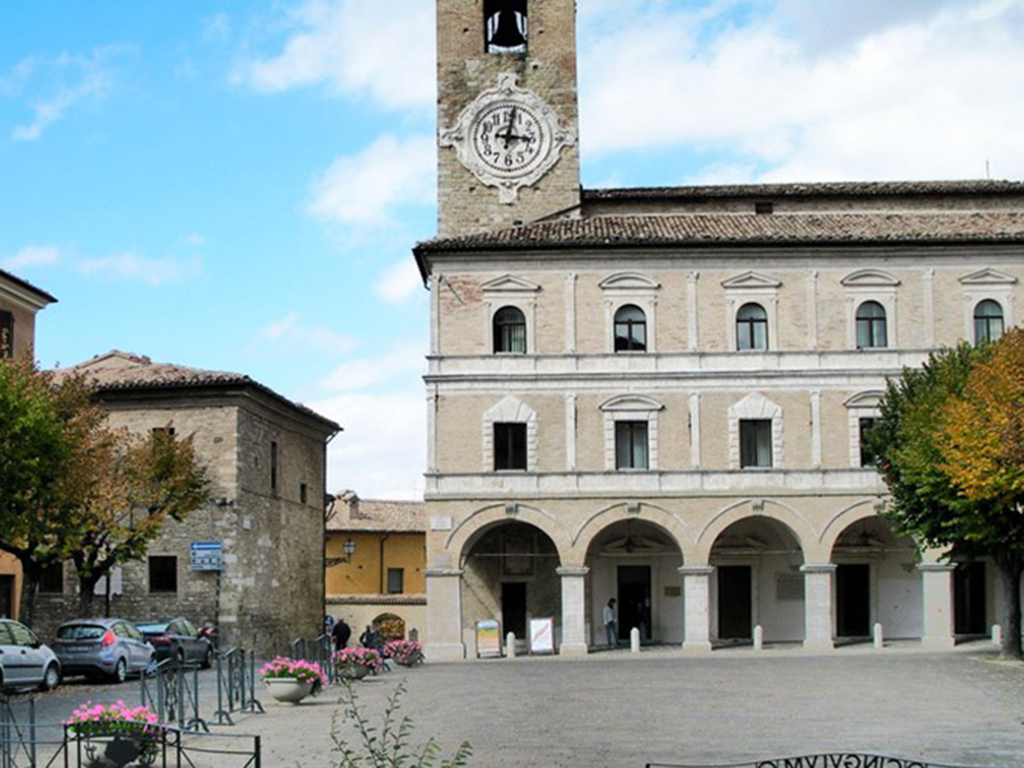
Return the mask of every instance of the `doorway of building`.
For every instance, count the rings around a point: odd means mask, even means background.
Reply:
[[[527,596],[527,584],[523,582],[502,582],[502,589],[501,606],[502,612],[504,633],[513,632],[518,640],[526,640]]]
[[[11,575],[0,575],[0,618],[13,618],[14,596],[14,577]]]
[[[850,638],[870,636],[869,624],[870,620],[870,566],[866,564],[838,564],[836,570],[836,606],[837,636]]]
[[[955,634],[960,635],[977,635],[986,634],[987,623],[986,608],[987,601],[986,588],[986,571],[984,562],[958,563],[954,572],[954,592]]]
[[[752,640],[752,568],[746,565],[732,565],[730,566],[717,566],[718,582],[718,638],[725,640]]]
[[[617,583],[619,630],[619,639],[628,641],[632,627],[639,628],[641,642],[648,642],[651,638],[651,567],[644,565],[617,566]]]

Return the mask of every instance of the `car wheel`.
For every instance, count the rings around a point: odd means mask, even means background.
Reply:
[[[61,681],[61,674],[58,667],[55,663],[51,663],[46,669],[43,679],[40,685],[40,691],[47,691],[52,690],[58,687]]]
[[[113,682],[122,683],[127,679],[127,664],[124,658],[122,658],[117,661],[112,677]]]
[[[212,664],[213,654],[212,648],[208,647],[204,656],[201,666],[203,669],[207,669],[211,668]]]

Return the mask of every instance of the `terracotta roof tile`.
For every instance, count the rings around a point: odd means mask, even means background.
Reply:
[[[1024,211],[985,211],[978,212],[750,214],[614,215],[540,222],[523,226],[450,238],[427,241],[416,246],[416,253],[493,249],[498,250],[549,248],[817,244],[988,242],[1024,242]]]
[[[360,499],[353,491],[346,491],[337,497],[334,516],[328,520],[327,529],[333,531],[425,532],[427,527],[425,503],[418,501],[380,500]]]

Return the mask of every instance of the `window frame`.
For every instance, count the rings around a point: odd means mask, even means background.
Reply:
[[[644,419],[629,420],[623,419],[615,421],[615,448],[616,460],[615,467],[616,471],[648,471],[650,467],[650,447],[649,422]],[[642,463],[638,462],[634,452],[638,442],[638,432],[642,429],[643,452]],[[625,462],[623,460],[624,437],[627,438],[625,444],[627,456]]]
[[[65,589],[65,571],[64,562],[52,563],[43,570],[40,576],[38,587],[38,593],[41,595],[59,595],[64,593]]]
[[[880,410],[880,402],[885,392],[881,390],[868,390],[853,395],[844,402],[848,416],[849,450],[849,466],[853,469],[874,469],[873,465],[866,466],[862,464],[861,429],[861,421],[865,419],[879,419],[881,415]]]
[[[878,301],[871,299],[866,299],[859,304],[855,312],[855,336],[857,349],[883,349],[888,347],[887,321],[888,315],[884,306]],[[879,313],[871,316],[867,315],[868,310],[874,312],[876,307]]]
[[[642,308],[632,303],[626,303],[617,308],[613,317],[613,346],[615,354],[628,353],[648,353],[648,330],[647,316]],[[634,346],[634,328],[641,329],[643,338],[640,346]],[[634,312],[639,315],[639,319],[631,318],[620,320],[620,316],[628,312]],[[619,338],[624,338],[628,346],[620,348]],[[626,331],[624,336],[620,335],[620,326],[624,326]]]
[[[858,428],[857,433],[859,452],[859,464],[860,468],[874,468],[874,463],[875,457],[865,444],[866,423],[869,428],[871,428],[880,421],[880,417],[875,415],[860,415],[858,418]]]
[[[526,355],[529,349],[527,335],[527,318],[521,308],[512,304],[506,304],[497,309],[492,315],[492,353],[498,355]],[[519,339],[522,349],[515,349],[514,334],[509,335],[506,331],[515,328],[520,328]],[[508,316],[514,313],[518,316],[516,322],[502,321],[502,313]],[[507,345],[508,348],[500,348]]]
[[[179,593],[178,563],[178,559],[177,555],[149,554],[147,562],[148,594],[161,594],[166,595],[175,594]],[[167,576],[173,575],[173,588],[161,587],[157,588],[154,567],[157,563],[161,563],[172,566],[169,570],[163,572],[162,577],[169,583]]]
[[[738,422],[740,449],[740,469],[744,470],[755,469],[774,469],[774,458],[772,449],[773,437],[772,431],[773,427],[771,418],[741,418]],[[767,463],[763,463],[763,458],[761,447],[767,445]]]
[[[641,395],[620,395],[608,399],[600,405],[604,420],[605,436],[605,471],[610,472],[626,471],[635,472],[645,471],[641,468],[619,470],[617,424],[621,422],[647,422],[647,471],[656,471],[659,467],[659,415],[665,406],[652,397]]]
[[[771,420],[771,469],[779,470],[785,468],[783,409],[756,391],[746,396],[728,408],[729,449],[729,465],[731,470],[768,469],[753,467],[741,467],[741,447],[740,422],[746,420]]]
[[[0,359],[13,359],[15,352],[15,320],[13,312],[6,310],[0,310]]]
[[[501,0],[485,0],[482,4],[482,10],[483,50],[486,55],[516,55],[521,56],[526,55],[529,49],[529,11],[528,0],[520,0],[524,12],[520,14],[516,9],[511,9],[514,14],[521,16],[522,22],[517,18],[515,22],[524,41],[521,46],[510,48],[498,46],[492,46],[490,39],[489,25],[492,17],[500,13],[502,9],[494,9],[493,6],[499,4]]]
[[[525,423],[527,434],[527,465],[526,472],[536,472],[538,456],[538,421],[536,412],[517,397],[509,395],[483,413],[481,426],[482,442],[482,455],[481,471],[490,474],[495,473],[495,448],[494,427],[495,423]]]
[[[972,315],[973,325],[973,342],[975,346],[985,343],[996,341],[1006,333],[1006,312],[1002,303],[993,298],[983,298],[975,303]],[[989,305],[997,307],[999,311],[998,318],[1000,329],[998,334],[994,338],[991,333],[991,321],[996,319],[996,315],[979,316],[979,311],[983,305]],[[979,321],[984,321],[986,329],[985,334],[986,338],[982,340],[979,333]]]
[[[735,349],[740,352],[767,352],[771,347],[769,332],[770,328],[768,314],[763,305],[756,301],[747,301],[736,310],[735,320],[735,334],[736,338]],[[755,308],[761,313],[761,317],[740,317],[748,309]],[[757,326],[763,326],[761,337],[762,346],[756,346],[757,336],[756,332]],[[742,346],[743,331],[745,327],[750,346]]]
[[[494,421],[492,425],[494,445],[494,458],[493,471],[498,472],[526,472],[529,465],[529,451],[528,426],[526,422],[518,421]],[[500,462],[507,466],[499,466]]]
[[[396,568],[388,567],[386,574],[386,594],[404,594],[404,568]],[[398,589],[393,589],[392,580],[397,573]]]

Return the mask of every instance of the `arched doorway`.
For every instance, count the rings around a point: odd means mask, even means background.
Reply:
[[[501,625],[502,637],[514,632],[518,644],[526,645],[530,618],[552,618],[558,634],[561,618],[561,583],[557,571],[560,561],[556,546],[549,536],[535,526],[519,521],[509,521],[495,524],[482,530],[465,545],[463,559],[462,600],[464,629],[472,631],[478,621],[496,619]]]
[[[867,517],[852,523],[840,533],[832,549],[832,561],[836,566],[834,581],[835,599],[835,635],[837,640],[849,642],[870,638],[874,623],[882,624],[884,638],[919,638],[922,634],[923,603],[921,577],[916,567],[916,548],[912,538],[896,536],[888,522],[878,517]]]
[[[763,642],[798,642],[804,639],[804,578],[800,568],[804,561],[803,554],[798,538],[788,526],[772,518],[756,516],[739,520],[729,526],[717,537],[711,550],[710,561],[715,570],[710,587],[711,601],[712,641],[719,645],[742,644],[752,642],[754,626],[761,626]]]
[[[638,518],[618,521],[598,533],[589,545],[586,560],[589,571],[587,603],[590,617],[590,644],[600,646],[608,644],[602,618],[603,607],[613,596],[617,602],[618,638],[620,644],[628,644],[632,627],[640,630],[641,643],[682,643],[683,613],[681,579],[678,569],[683,563],[681,551],[672,536],[655,524]]]

